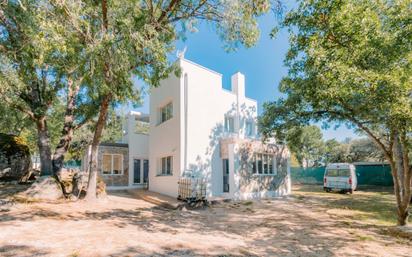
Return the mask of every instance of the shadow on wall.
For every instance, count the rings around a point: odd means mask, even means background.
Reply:
[[[239,163],[240,168],[239,175],[239,181],[240,193],[245,194],[251,194],[255,197],[268,196],[279,196],[288,193],[288,170],[287,172],[288,164],[288,151],[286,146],[273,144],[265,144],[255,141],[242,143],[239,149],[240,158]],[[251,173],[251,164],[254,152],[263,153],[261,152],[274,154],[275,158],[275,163],[276,175],[257,175]]]
[[[287,161],[287,147],[271,144],[263,144],[259,141],[254,141],[241,145],[240,152],[241,157],[239,174],[240,176],[240,185],[241,193],[257,193],[265,195],[269,192],[282,195],[288,192]],[[220,139],[234,136],[238,136],[237,131],[231,134],[226,131],[225,125],[221,122],[215,125],[212,129],[209,136],[209,143],[203,155],[198,154],[195,161],[189,164],[184,176],[199,178],[205,178],[207,185],[207,195],[218,194],[223,191],[223,178],[222,180],[223,169],[220,150]],[[276,157],[276,164],[277,176],[257,176],[251,174],[249,167],[253,152],[263,152],[274,153]],[[234,116],[235,118],[236,113],[240,113],[239,126],[239,130],[243,130],[245,126],[245,122],[249,120],[253,120],[256,128],[256,107],[242,104],[237,111],[237,104],[233,103],[230,110],[225,113],[225,116]],[[257,139],[256,134],[252,138]],[[259,147],[254,146],[259,144]]]

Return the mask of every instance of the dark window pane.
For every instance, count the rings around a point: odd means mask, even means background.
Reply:
[[[140,174],[141,168],[140,169],[141,165],[141,160],[139,159],[134,159],[134,181],[132,182],[137,183],[141,183],[141,178]]]
[[[143,163],[143,183],[147,183],[148,181],[149,164],[149,161],[148,160],[144,160]]]

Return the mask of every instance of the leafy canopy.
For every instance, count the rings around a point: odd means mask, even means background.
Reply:
[[[355,126],[381,142],[386,139],[391,129],[395,128],[410,134],[412,126],[412,68],[412,14],[410,1],[404,0],[391,1],[365,0],[332,1],[328,0],[299,0],[299,7],[289,12],[281,23],[280,28],[288,28],[290,35],[290,48],[286,57],[285,63],[289,69],[288,75],[281,81],[280,90],[286,97],[264,105],[264,114],[260,121],[265,135],[274,135],[281,140],[285,138],[285,131],[297,126],[315,121],[324,121],[324,126],[329,126],[330,122],[345,123],[349,126]]]

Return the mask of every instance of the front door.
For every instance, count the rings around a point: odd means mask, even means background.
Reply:
[[[229,160],[227,159],[223,159],[223,192],[225,193],[229,193]]]
[[[137,184],[141,183],[141,160],[139,159],[134,159],[134,171],[133,175],[134,173],[133,183]]]

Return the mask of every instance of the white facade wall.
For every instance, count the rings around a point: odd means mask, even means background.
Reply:
[[[180,96],[181,90],[180,79],[172,75],[167,79],[162,81],[159,87],[152,89],[150,96],[150,127],[149,150],[149,190],[176,197],[178,188],[177,183],[180,176],[181,168],[181,147],[180,136],[181,123]],[[161,157],[173,156],[172,176],[163,176],[159,175],[161,168]],[[170,102],[173,102],[173,117],[165,122],[160,124],[160,108]]]
[[[123,137],[122,142],[128,144],[129,150],[129,186],[136,186],[134,183],[134,159],[149,160],[149,135],[147,134],[135,133],[136,123],[136,118],[142,116],[142,114],[138,112],[129,112],[126,118],[126,121],[124,125]],[[140,171],[140,178],[143,179],[143,162],[142,160]]]
[[[245,120],[253,121],[256,132],[257,102],[245,97],[245,83],[243,74],[237,73],[232,76],[232,92],[222,88],[222,75],[186,60],[181,59],[180,64],[182,71],[182,75],[179,79],[172,75],[166,80],[162,81],[161,86],[151,91],[150,104],[150,116],[151,124],[149,145],[150,153],[150,166],[149,189],[161,193],[177,197],[177,180],[184,173],[206,177],[208,181],[208,196],[221,195],[223,191],[222,172],[222,160],[220,156],[219,138],[231,136],[245,138]],[[173,176],[158,176],[159,166],[159,159],[168,155],[173,155]],[[157,124],[159,112],[159,108],[171,101],[173,102],[173,118],[162,124]],[[225,115],[233,116],[235,131],[230,135],[225,131],[224,124]]]

